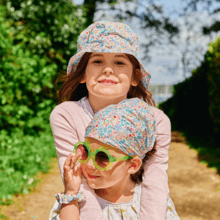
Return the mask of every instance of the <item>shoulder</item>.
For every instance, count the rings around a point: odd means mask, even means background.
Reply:
[[[55,107],[51,113],[51,114],[58,113],[63,113],[73,111],[78,111],[83,110],[78,101],[77,102],[75,101],[64,101],[66,102],[61,102],[63,103],[59,104],[56,106]]]
[[[170,124],[170,120],[166,114],[161,110],[155,107],[151,106],[150,106],[154,113],[155,117],[157,121],[157,124],[161,123],[161,122]]]
[[[66,101],[56,106],[52,111],[50,117],[50,122],[52,122],[58,118],[69,119],[71,119],[79,117],[84,117],[86,113],[85,112],[79,102],[80,101],[74,102],[76,101]]]
[[[170,120],[166,114],[161,110],[155,107],[151,106],[150,106],[153,111],[154,112],[157,123],[158,134],[159,133],[169,132],[170,133],[171,128],[171,124]]]

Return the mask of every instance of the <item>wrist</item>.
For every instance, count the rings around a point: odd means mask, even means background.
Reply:
[[[78,201],[77,200],[74,200],[70,201],[70,202],[66,204],[67,203],[62,203],[62,207],[69,206],[70,205],[74,205],[78,207]]]
[[[64,194],[69,195],[69,194],[73,195],[77,195],[78,194],[78,190],[76,193],[76,191],[66,190],[65,189]]]
[[[58,203],[63,204],[67,204],[71,202],[73,200],[77,200],[75,201],[81,202],[86,201],[86,197],[82,194],[81,193],[77,193],[76,195],[73,194],[59,193],[55,195],[56,199],[57,199]]]

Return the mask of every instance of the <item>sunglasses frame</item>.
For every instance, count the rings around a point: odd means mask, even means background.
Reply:
[[[116,158],[111,156],[108,150],[105,149],[101,147],[101,148],[93,150],[93,152],[92,152],[90,147],[89,146],[86,142],[83,142],[79,141],[78,143],[74,145],[74,153],[77,154],[76,150],[78,146],[82,144],[83,145],[87,148],[88,152],[88,158],[85,160],[78,159],[79,162],[82,163],[86,164],[90,159],[92,157],[93,162],[95,166],[95,167],[102,171],[107,170],[113,165],[113,162],[118,161],[124,161],[133,157],[131,156],[118,157]],[[109,164],[105,167],[101,167],[96,163],[95,158],[95,157],[98,152],[102,152],[106,153],[109,159]]]

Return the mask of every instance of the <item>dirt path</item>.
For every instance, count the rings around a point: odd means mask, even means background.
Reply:
[[[220,186],[220,176],[216,174],[215,170],[209,169],[205,165],[198,162],[196,151],[189,149],[184,143],[171,143],[169,153],[169,167],[168,171],[170,192],[178,213],[181,219],[182,220],[220,220],[220,191],[216,191]],[[16,199],[14,204],[8,207],[3,207],[1,212],[11,220],[30,220],[32,219],[47,220],[49,215],[50,210],[55,200],[54,195],[55,193],[63,191],[62,181],[61,180],[57,164],[54,159],[55,166],[48,175],[38,175],[38,178],[42,178],[43,180],[31,194],[22,197],[20,196]]]

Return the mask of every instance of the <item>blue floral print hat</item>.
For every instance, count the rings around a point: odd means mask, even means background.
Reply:
[[[77,46],[77,54],[71,57],[68,66],[67,70],[67,74],[69,74],[73,71],[75,71],[79,62],[81,58],[86,52],[90,52],[123,53],[131,54],[139,61],[141,69],[140,68],[141,74],[141,79],[143,84],[146,89],[148,86],[151,76],[141,63],[140,60],[139,53],[138,38],[129,26],[120,22],[99,21],[92,24],[79,35]]]
[[[110,105],[102,109],[95,114],[93,119],[87,127],[85,137],[90,137],[100,141],[101,142],[117,148],[121,150],[125,153],[130,156],[136,155],[143,159],[146,153],[152,149],[154,145],[156,137],[156,121],[154,113],[151,107],[145,102],[140,99],[136,98],[132,98],[130,99],[126,99],[121,102],[117,104]]]

